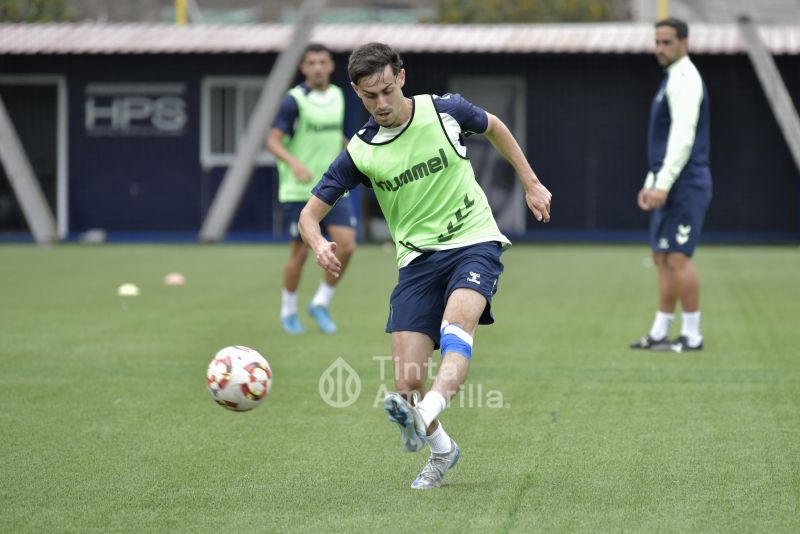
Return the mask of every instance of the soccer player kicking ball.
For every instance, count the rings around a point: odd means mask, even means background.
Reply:
[[[411,488],[426,489],[440,486],[447,470],[456,465],[461,451],[437,419],[466,379],[477,325],[494,323],[490,306],[503,266],[499,257],[510,242],[499,230],[485,195],[476,180],[462,137],[475,133],[484,133],[498,152],[510,162],[522,180],[528,206],[538,221],[550,221],[551,193],[540,182],[504,122],[456,94],[403,96],[406,74],[399,54],[383,43],[369,43],[353,51],[347,64],[351,85],[371,116],[324,174],[300,215],[299,231],[322,267],[336,276],[342,267],[335,253],[336,245],[322,237],[319,223],[344,193],[362,183],[373,189],[396,244],[400,278],[392,294],[386,331],[391,333],[396,393],[387,394],[384,405],[391,421],[400,425],[403,448],[411,453],[421,450],[427,441],[432,454]],[[436,348],[441,348],[442,362],[429,392],[425,390],[425,369]]]

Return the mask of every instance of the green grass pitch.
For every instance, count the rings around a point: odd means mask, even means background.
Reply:
[[[418,493],[408,488],[427,455],[402,453],[398,433],[376,401],[391,384],[391,372],[381,375],[380,358],[389,355],[389,336],[383,333],[389,294],[397,277],[393,257],[378,246],[361,246],[331,308],[341,332],[331,337],[312,331],[301,338],[283,335],[277,321],[285,246],[272,245],[173,246],[69,245],[45,249],[22,245],[0,245],[0,532],[290,532],[483,531],[799,532],[800,524],[800,248],[701,246],[695,259],[702,279],[702,308],[706,350],[698,354],[654,354],[627,350],[627,343],[646,332],[654,312],[657,283],[644,246],[515,246],[502,257],[506,266],[494,305],[496,325],[478,328],[468,390],[456,398],[441,420],[463,449],[462,459],[439,490]],[[233,344],[251,345],[268,357],[274,373],[272,393],[263,406],[249,413],[230,413],[214,403],[205,388],[205,369],[216,349]],[[331,408],[319,394],[320,375],[340,357],[360,376],[361,396],[348,408]],[[305,307],[322,273],[308,258],[300,305]],[[122,302],[115,289],[125,281],[139,285],[142,294]],[[185,287],[166,287],[161,280],[171,270],[186,274]]]

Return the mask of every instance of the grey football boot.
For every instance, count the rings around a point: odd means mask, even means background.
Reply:
[[[441,486],[445,473],[456,465],[459,460],[461,451],[457,444],[451,439],[451,450],[446,453],[431,453],[431,454],[426,464],[418,476],[413,482],[411,486],[414,489],[431,489]]]
[[[385,398],[384,406],[390,422],[396,423],[400,426],[402,445],[404,450],[408,452],[416,452],[422,449],[426,443],[426,426],[416,408],[407,402],[405,398],[397,393],[393,392],[388,394]]]

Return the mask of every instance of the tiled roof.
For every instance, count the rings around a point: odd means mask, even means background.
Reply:
[[[440,25],[436,24],[394,25],[370,24],[319,24],[312,33],[312,40],[321,42],[336,51],[348,51],[369,41],[382,41],[402,52],[477,53],[652,53],[654,36],[652,25],[641,23],[592,23],[580,24]],[[0,55],[53,54],[147,54],[180,53],[263,53],[281,51],[291,38],[292,26],[284,24],[233,25],[196,25],[178,26],[161,24],[0,24]],[[745,51],[736,24],[692,24],[690,31],[690,50],[697,54],[736,54]],[[769,49],[776,54],[800,54],[800,25],[785,26],[760,26],[759,30]]]

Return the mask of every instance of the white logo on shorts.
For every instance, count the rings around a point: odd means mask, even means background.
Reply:
[[[689,235],[691,231],[691,225],[678,225],[678,230],[676,234],[676,241],[679,245],[683,245],[687,243],[689,239]]]
[[[667,239],[668,238],[660,238],[658,245],[658,248],[663,249],[668,249],[669,247],[669,243]]]
[[[478,279],[482,276],[478,273],[472,272],[470,272],[467,281],[470,282],[480,285],[481,283]]]

